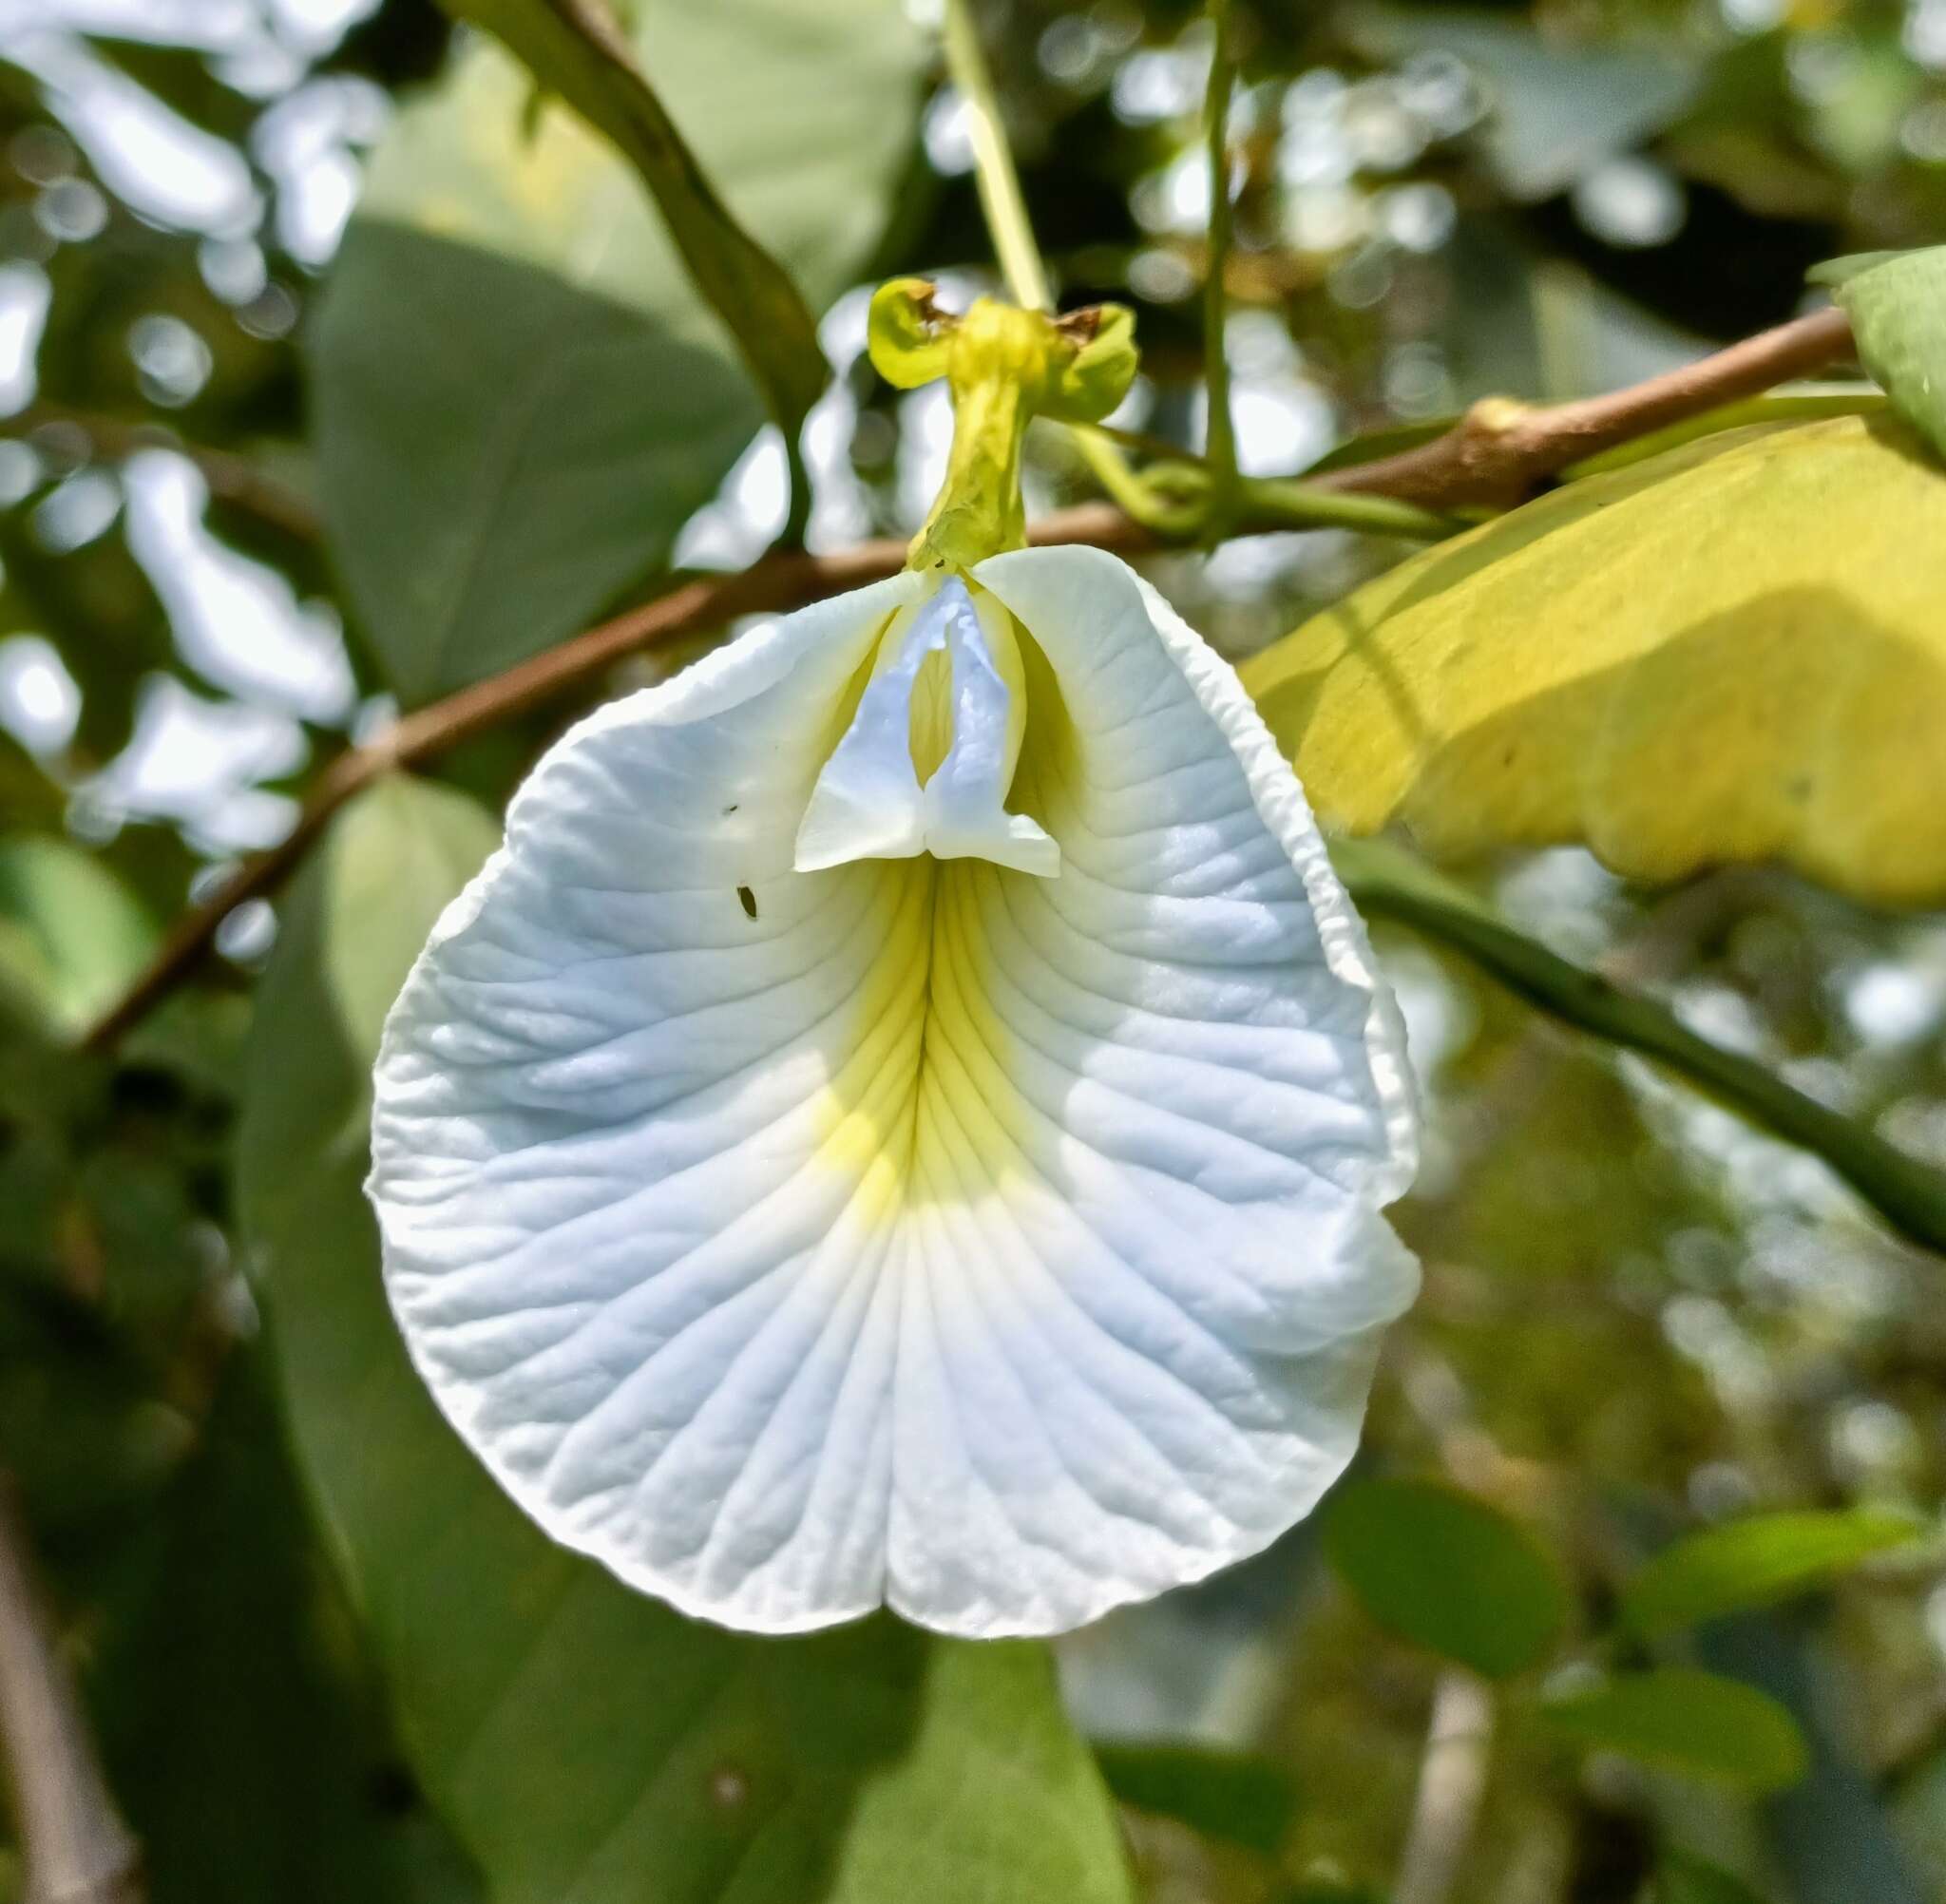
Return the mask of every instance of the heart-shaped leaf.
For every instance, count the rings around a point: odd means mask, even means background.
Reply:
[[[1332,1496],[1323,1529],[1326,1555],[1378,1622],[1395,1633],[1493,1678],[1510,1677],[1536,1664],[1555,1643],[1571,1610],[1566,1582],[1553,1557],[1519,1523],[1469,1495],[1437,1481],[1400,1479],[1349,1484]]]

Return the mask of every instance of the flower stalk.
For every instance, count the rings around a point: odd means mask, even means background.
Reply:
[[[923,280],[900,279],[886,285],[873,296],[868,340],[874,367],[894,386],[910,389],[944,376],[951,391],[956,425],[945,480],[909,552],[908,566],[915,570],[967,570],[987,557],[1027,545],[1020,470],[1026,425],[1038,413],[1078,425],[1097,422],[1122,401],[1137,366],[1132,316],[1120,307],[1093,307],[1060,317],[982,298],[962,317],[942,312],[933,301],[933,286]]]
[[[1227,347],[1227,261],[1232,229],[1228,125],[1234,77],[1229,0],[1209,0],[1208,14],[1214,38],[1205,107],[1205,130],[1211,190],[1203,306],[1207,414],[1205,456],[1211,478],[1211,520],[1220,524],[1233,502],[1237,466]]]

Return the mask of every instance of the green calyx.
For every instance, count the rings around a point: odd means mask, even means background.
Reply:
[[[1097,423],[1125,396],[1138,363],[1131,313],[1121,307],[1098,305],[1058,317],[981,298],[962,316],[945,314],[933,303],[933,285],[922,279],[901,279],[883,285],[872,300],[868,327],[870,361],[889,383],[907,390],[944,376],[956,411],[953,446],[945,481],[907,557],[910,568],[969,567],[990,555],[1025,544],[1025,524],[1021,491],[1021,456],[1026,425],[1036,414],[1072,423]]]

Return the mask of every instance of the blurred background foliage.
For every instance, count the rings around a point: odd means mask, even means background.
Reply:
[[[634,1751],[632,1700],[571,1707],[590,1727],[561,1751],[526,1717],[584,1695],[516,1653],[532,1610],[594,1596],[577,1619],[703,1685],[717,1642],[659,1614],[608,1609],[598,1589],[546,1586],[399,1395],[356,1187],[363,1059],[390,993],[443,894],[484,850],[495,808],[572,707],[469,741],[440,767],[450,791],[380,791],[289,902],[252,902],[225,923],[214,966],[99,1062],[70,1043],[235,856],[280,840],[329,763],[406,708],[559,640],[681,570],[736,565],[763,550],[784,517],[783,452],[731,347],[674,265],[634,176],[500,54],[425,0],[0,0],[0,1440],[113,1785],[146,1853],[156,1900],[448,1900],[482,1894],[446,1816],[506,1897],[730,1897],[733,1879],[698,1838],[686,1876],[575,1875],[536,1851],[525,1865],[481,1821],[532,1803],[571,1846],[575,1749],[609,1767]],[[1388,928],[1382,949],[1433,1102],[1429,1157],[1402,1223],[1428,1266],[1426,1296],[1387,1349],[1362,1471],[1455,1483],[1514,1517],[1552,1571],[1536,1588],[1491,1536],[1481,1576],[1559,1608],[1530,1682],[1598,1658],[1706,1668],[1764,1689],[1796,1717],[1809,1773],[1768,1793],[1586,1751],[1374,1618],[1303,1526],[1259,1562],[1078,1635],[1060,1648],[1068,1704],[1124,1800],[1143,1895],[1158,1904],[1903,1904],[1946,1896],[1946,1590],[1931,1538],[1885,1552],[1808,1599],[1657,1637],[1604,1641],[1623,1582],[1671,1537],[1756,1509],[1897,1507],[1934,1524],[1946,1483],[1946,1309],[1939,1263],[1893,1241],[1816,1165],[1663,1079],[1538,1020],[1469,969]],[[1472,8],[1234,0],[1236,240],[1226,274],[1243,466],[1300,471],[1349,435],[1423,423],[1499,390],[1557,399],[1625,383],[1793,314],[1806,266],[1946,237],[1946,0],[1547,0]],[[634,0],[645,65],[727,197],[791,268],[838,372],[811,418],[813,548],[910,531],[944,460],[944,393],[877,385],[862,356],[868,287],[892,270],[938,276],[946,303],[991,284],[964,111],[939,67],[925,0]],[[1772,869],[1711,872],[1669,891],[1640,889],[1570,850],[1507,857],[1477,870],[1515,921],[1558,950],[1669,1000],[1683,1019],[1918,1154],[1946,1164],[1946,924],[1868,909]],[[981,10],[1028,199],[1065,302],[1132,302],[1145,373],[1122,422],[1168,442],[1199,444],[1199,312],[1210,188],[1197,126],[1211,37],[1177,0],[1004,0]],[[1149,564],[1159,584],[1228,654],[1246,656],[1398,558],[1397,548],[1332,530],[1239,541]],[[964,1709],[993,1712],[1050,1811],[1097,1801],[1011,1665]],[[1015,1789],[934,1741],[859,1827]],[[783,1744],[753,1733],[742,1763],[803,1783],[815,1760],[887,1752],[881,1714]],[[516,1737],[541,1742],[485,1771],[462,1711],[515,1700]],[[1090,493],[1071,446],[1036,439],[1030,504]],[[889,1641],[879,1672],[904,1697],[925,1672]],[[1460,1811],[1444,1818],[1433,1771],[1456,1753]],[[846,1660],[807,1666],[800,1718]],[[674,657],[625,665],[607,690],[654,677]]]

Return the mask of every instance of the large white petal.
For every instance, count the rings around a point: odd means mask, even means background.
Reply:
[[[394,1305],[434,1392],[506,1486],[551,1533],[691,1611],[767,1630],[824,1625],[885,1600],[925,1624],[968,1634],[1054,1631],[1251,1552],[1306,1511],[1351,1455],[1381,1324],[1410,1300],[1416,1272],[1377,1212],[1410,1174],[1411,1112],[1397,1024],[1293,781],[1231,674],[1124,566],[1093,551],[1030,551],[984,563],[977,577],[1026,627],[1027,737],[1007,808],[1043,825],[1061,851],[1058,878],[927,855],[791,872],[794,829],[849,718],[876,630],[918,584],[890,584],[810,612],[581,727],[541,767],[514,805],[507,847],[443,923],[394,1012],[379,1074],[373,1179]]]

